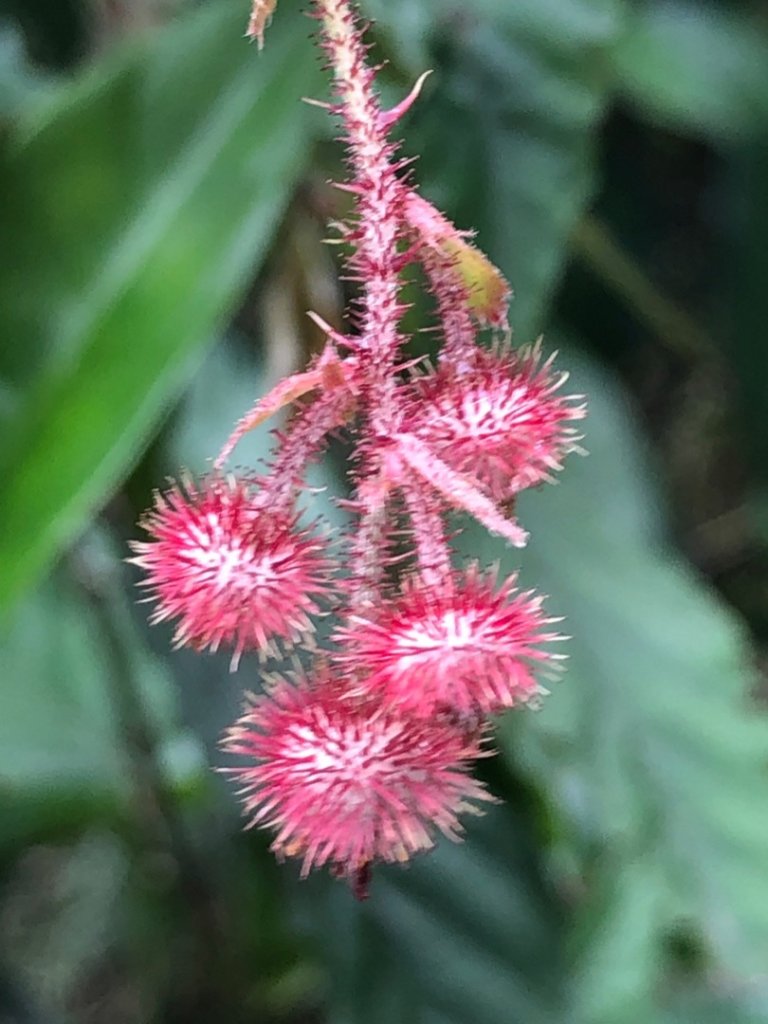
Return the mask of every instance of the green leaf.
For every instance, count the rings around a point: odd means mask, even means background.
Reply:
[[[100,642],[95,623],[69,585],[51,581],[19,605],[2,648],[3,708],[0,717],[1,779],[6,794],[20,789],[44,791],[50,783],[64,791],[93,780],[97,790],[109,796],[120,773],[121,757],[116,739],[109,687],[105,687]]]
[[[759,141],[737,148],[731,165],[727,219],[729,237],[729,289],[733,312],[731,329],[723,340],[724,353],[738,376],[740,399],[739,413],[743,423],[744,442],[751,456],[751,469],[764,482],[768,476],[768,433],[765,429],[765,408],[768,395],[768,347],[763,343],[762,334],[768,312],[768,294],[765,283],[768,266],[765,239],[768,228],[768,131]],[[759,586],[755,598],[756,612],[764,633],[768,630],[768,597]],[[760,508],[758,498],[754,515],[763,525],[767,520],[768,505]],[[764,537],[766,528],[760,525]]]
[[[38,1021],[60,1020],[67,1005],[74,1005],[84,981],[95,974],[117,947],[123,954],[125,906],[130,883],[130,871],[125,851],[114,835],[94,831],[70,846],[45,850],[45,868],[35,864],[35,853],[21,860],[5,880],[3,895],[4,928],[0,946],[6,966],[18,980],[21,989],[33,997],[41,1016]],[[0,1019],[9,1020],[3,1014],[4,1007],[0,1001]],[[18,1021],[13,1013],[9,1021]]]
[[[581,1024],[648,1024],[655,1019],[658,1008],[657,990],[664,966],[660,942],[667,891],[661,873],[648,848],[650,844],[639,836],[605,852],[592,864],[587,876],[586,893],[576,916],[573,941],[572,992],[575,1019]]]
[[[0,122],[4,122],[32,100],[38,98],[45,89],[50,87],[49,80],[35,71],[26,59],[23,37],[20,28],[12,23],[0,20]]]
[[[768,1018],[768,995],[765,976],[756,976],[751,987],[738,983],[729,991],[732,983],[727,979],[721,979],[717,992],[695,990],[676,995],[673,1008],[661,1018],[660,1024],[764,1024]]]
[[[628,19],[625,33],[615,51],[614,64],[620,90],[646,116],[674,130],[708,135],[718,140],[729,140],[741,135],[763,133],[768,115],[768,34],[763,23],[744,12],[729,10],[719,5],[688,0],[665,0],[665,2],[639,5]]]
[[[7,607],[62,546],[70,541],[136,457],[182,385],[217,323],[226,315],[266,249],[306,155],[308,138],[300,95],[312,93],[319,77],[301,23],[282,18],[262,58],[242,40],[243,6],[218,2],[170,25],[148,50],[131,51],[63,91],[43,117],[20,129],[0,165],[0,223],[15,245],[5,247],[0,268],[0,297],[6,316],[6,344],[0,351],[0,376],[11,389],[2,458],[0,610]]]
[[[523,559],[523,581],[551,595],[551,610],[565,615],[571,636],[569,671],[538,714],[509,715],[503,725],[508,752],[525,757],[538,778],[545,772],[581,854],[597,845],[611,857],[625,857],[622,885],[633,886],[633,863],[641,858],[644,872],[658,873],[667,891],[658,927],[670,926],[688,918],[700,926],[724,965],[737,976],[751,975],[768,955],[768,816],[768,721],[748,699],[752,680],[747,639],[733,615],[674,554],[662,532],[656,485],[644,461],[636,430],[614,383],[569,349],[560,362],[573,370],[573,388],[590,396],[590,416],[585,427],[589,458],[571,459],[559,486],[524,496],[519,505],[520,521],[533,532]],[[465,538],[466,547],[489,562],[500,553],[497,546],[472,532]],[[502,553],[507,570],[515,561]],[[620,898],[632,902],[631,891]]]
[[[197,741],[177,728],[174,692],[167,672],[145,647],[113,580],[97,605],[86,598],[84,589],[62,571],[18,604],[8,622],[0,652],[0,763],[0,851],[14,850],[23,843],[73,833],[93,820],[117,820],[134,783],[126,740],[135,723],[123,721],[119,675],[124,672],[141,707],[141,713],[155,740],[164,782],[180,791],[199,779],[202,762]],[[89,571],[112,578],[117,570],[113,553],[93,538],[80,551]],[[109,614],[110,630],[106,632],[100,613]]]
[[[511,320],[521,340],[530,340],[544,324],[548,303],[563,266],[569,237],[594,190],[594,147],[596,132],[612,87],[611,53],[621,29],[621,0],[560,0],[543,4],[540,0],[488,0],[470,5],[453,1],[427,5],[433,16],[428,66],[436,68],[425,98],[414,108],[408,150],[419,154],[418,175],[424,193],[462,227],[478,228],[479,244],[501,268],[515,291]],[[410,54],[414,42],[412,21],[400,18],[397,4],[390,13],[383,11],[385,38],[393,52]],[[420,23],[416,37],[426,34]]]
[[[357,905],[340,883],[327,887],[325,904],[315,901],[323,943],[333,968],[335,1024],[366,1024],[370,1019],[388,1024],[466,1024],[495,1024],[499,1021],[524,1021],[528,1024],[559,1024],[563,1019],[562,922],[557,901],[542,879],[529,823],[509,806],[493,808],[485,818],[469,820],[464,844],[439,843],[438,849],[404,869],[376,869],[368,902]],[[387,990],[391,1016],[382,1017],[374,993]],[[309,884],[321,889],[321,879]]]
[[[364,0],[361,4],[376,26],[376,31],[386,49],[388,58],[394,59],[398,67],[415,78],[430,66],[429,44],[435,30],[439,12],[437,4],[432,0],[422,0],[416,3],[411,0]],[[446,7],[445,0],[438,0]]]

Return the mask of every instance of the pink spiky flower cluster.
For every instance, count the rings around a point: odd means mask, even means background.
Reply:
[[[538,347],[512,349],[506,312],[511,291],[500,273],[469,239],[415,191],[389,132],[418,96],[423,80],[391,111],[380,107],[361,25],[349,0],[312,0],[336,98],[328,107],[342,125],[351,179],[341,186],[355,198],[355,214],[342,230],[349,250],[347,273],[359,286],[352,333],[338,333],[312,314],[328,335],[325,350],[306,371],[284,380],[240,420],[206,478],[169,487],[142,520],[149,539],[133,544],[157,621],[176,622],[175,643],[199,649],[231,648],[234,668],[245,651],[275,659],[298,645],[307,653],[305,669],[270,678],[223,740],[225,750],[241,759],[229,772],[238,780],[250,823],[273,830],[276,855],[301,859],[303,874],[326,864],[363,896],[372,863],[404,861],[433,845],[437,834],[459,838],[463,812],[476,812],[491,798],[471,773],[472,762],[484,754],[489,716],[533,700],[542,690],[536,674],[552,672],[560,657],[553,646],[560,638],[538,595],[486,568],[456,565],[448,537],[458,529],[448,516],[464,512],[518,548],[528,537],[510,510],[519,491],[549,480],[579,441],[574,425],[586,413],[580,399],[559,393],[567,375],[555,372]],[[308,466],[340,430],[355,444],[350,507],[355,518],[346,541],[345,572],[320,532],[300,525],[297,497]],[[436,307],[442,343],[437,367],[406,361],[401,273],[411,263],[421,264]],[[288,404],[295,408],[266,472],[237,476],[225,467],[243,435]],[[255,0],[248,33],[260,43],[277,0]],[[317,616],[333,609],[339,621],[325,650],[318,650],[312,637]],[[482,330],[494,333],[490,348],[477,343]]]

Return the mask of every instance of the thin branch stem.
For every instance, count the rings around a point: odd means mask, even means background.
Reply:
[[[716,354],[715,345],[690,315],[662,292],[615,239],[605,225],[592,216],[585,216],[572,236],[572,244],[577,257],[597,275],[603,283],[621,298],[670,351],[685,358],[708,356]]]
[[[403,494],[411,525],[412,533],[416,548],[420,576],[424,584],[428,587],[440,588],[442,592],[452,590],[453,580],[450,552],[446,536],[444,517],[439,508],[435,504],[433,496],[424,488],[417,485],[403,487]]]
[[[208,883],[163,768],[158,736],[145,709],[143,696],[137,682],[133,660],[128,649],[125,628],[126,609],[122,607],[119,581],[115,565],[86,541],[79,548],[73,561],[76,577],[87,599],[103,642],[107,660],[106,675],[111,688],[116,717],[133,773],[137,808],[141,813],[147,837],[151,844],[162,848],[175,865],[175,878],[182,904],[187,908],[195,931],[203,972],[200,983],[202,992],[222,991],[226,947],[214,895]]]

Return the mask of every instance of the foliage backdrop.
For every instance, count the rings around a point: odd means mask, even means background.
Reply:
[[[406,871],[381,870],[368,903],[355,905],[343,886],[274,866],[264,836],[242,832],[232,796],[206,766],[219,761],[216,740],[259,675],[255,662],[231,676],[225,659],[169,652],[167,632],[148,631],[123,557],[152,488],[180,466],[203,470],[244,408],[282,372],[304,362],[319,342],[302,311],[312,306],[334,323],[344,306],[322,225],[340,203],[325,182],[340,171],[329,125],[299,99],[325,90],[298,4],[283,0],[261,57],[243,42],[243,2],[5,0],[0,23],[0,308],[4,317],[0,358],[0,1020],[19,1024],[253,1021],[344,1024],[750,1024],[768,1021],[768,727],[764,709],[768,620],[768,531],[765,326],[768,289],[768,21],[759,2],[658,0],[364,0],[387,64],[383,88],[396,98],[425,66],[436,70],[405,130],[424,192],[462,225],[471,225],[515,286],[512,320],[521,343],[544,331],[590,403],[585,459],[572,460],[558,487],[524,497],[519,517],[536,528],[522,558],[469,529],[461,540],[467,553],[516,568],[568,618],[570,671],[537,713],[510,714],[498,724],[499,757],[484,768],[505,803],[469,826],[466,845],[441,847]],[[243,445],[243,462],[263,459],[270,437],[258,432]],[[340,487],[341,457],[318,469],[317,483]],[[430,316],[416,304],[408,320],[416,331]],[[312,500],[337,517],[325,493]]]

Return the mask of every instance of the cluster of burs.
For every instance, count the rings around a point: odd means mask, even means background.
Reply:
[[[284,380],[242,417],[207,477],[185,478],[158,495],[142,523],[148,538],[133,546],[158,621],[174,620],[176,643],[200,650],[229,648],[235,668],[245,651],[275,662],[224,741],[250,822],[273,830],[276,855],[301,859],[303,873],[326,864],[363,896],[372,864],[404,861],[432,846],[438,834],[459,838],[462,817],[492,798],[471,772],[474,760],[489,753],[488,718],[504,709],[528,703],[541,692],[540,678],[558,668],[560,636],[539,595],[475,562],[463,564],[451,547],[464,515],[520,548],[528,536],[511,511],[520,491],[547,482],[578,443],[576,424],[586,413],[581,397],[561,395],[563,380],[536,346],[515,350],[509,342],[507,282],[470,239],[418,193],[391,131],[418,96],[424,78],[395,109],[382,110],[358,14],[347,0],[314,0],[312,11],[334,84],[329,110],[342,126],[350,179],[339,186],[353,195],[354,212],[341,229],[348,255],[344,275],[355,283],[349,333],[340,333],[316,317],[327,335],[325,349],[306,370]],[[307,467],[340,432],[355,446],[349,470],[351,523],[347,537],[332,539],[324,528],[304,526],[297,504]],[[440,343],[435,365],[409,360],[402,324],[402,270],[418,262],[434,305]],[[266,470],[231,472],[227,465],[239,439],[275,412],[292,407]],[[260,42],[277,0],[256,0],[248,33]],[[317,618],[332,611],[336,625],[322,649],[313,636]],[[295,649],[304,650],[304,669],[280,672],[279,660]]]

